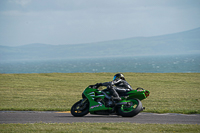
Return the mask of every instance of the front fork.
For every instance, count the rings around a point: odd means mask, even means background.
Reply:
[[[81,101],[80,105],[82,105],[80,106],[84,105],[87,100],[87,98],[83,98]]]

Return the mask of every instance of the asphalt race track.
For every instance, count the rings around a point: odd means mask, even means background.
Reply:
[[[84,122],[97,122],[101,123],[102,122],[106,123],[113,122],[120,122],[141,123],[149,123],[170,124],[200,124],[200,114],[192,114],[188,115],[184,114],[175,114],[169,113],[165,114],[147,113],[141,113],[134,117],[129,118],[112,115],[104,116],[106,115],[93,115],[89,114],[83,117],[73,117],[70,113],[54,112],[49,112],[25,111],[0,111],[0,123],[41,123],[39,122],[48,123],[63,123]]]

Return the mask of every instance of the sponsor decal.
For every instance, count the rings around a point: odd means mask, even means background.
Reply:
[[[92,109],[97,107],[101,107],[103,105],[101,104],[97,105],[96,105],[89,107]]]

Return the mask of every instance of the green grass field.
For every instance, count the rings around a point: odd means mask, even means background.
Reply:
[[[111,81],[114,73],[52,73],[48,74],[0,74],[0,110],[16,110],[53,111],[68,111],[74,103],[79,100],[84,89],[89,85],[99,82],[104,82]],[[142,87],[149,90],[151,92],[149,97],[141,102],[146,108],[145,112],[168,113],[185,113],[189,114],[194,113],[200,113],[200,73],[162,73],[164,74],[156,73],[124,73],[127,80],[135,90],[138,87]],[[26,124],[0,124],[0,132],[14,132],[18,133],[25,132],[37,132],[41,133],[65,132],[69,133],[100,132],[106,133],[119,132],[132,132],[130,133],[139,132],[147,133],[168,132],[183,132],[187,133],[200,132],[200,125],[172,124],[146,124],[124,123],[51,123],[36,123],[32,124],[28,123]]]
[[[53,111],[65,111],[70,110],[71,106],[77,101],[81,99],[82,91],[89,85],[94,84],[98,82],[104,82],[111,81],[113,77],[114,73],[47,73],[43,74],[0,74],[0,110],[16,110]],[[126,79],[135,90],[138,87],[142,87],[150,91],[150,96],[146,99],[142,101],[144,107],[146,107],[145,112],[164,113],[184,113],[188,114],[195,113],[200,113],[200,73],[124,73]]]
[[[0,132],[3,133],[3,132],[7,133],[11,132],[20,133],[33,133],[31,132],[38,133],[87,133],[167,133],[165,132],[172,133],[196,133],[200,132],[200,127],[199,125],[183,124],[145,124],[125,123],[64,123],[35,123],[33,124],[0,124]]]

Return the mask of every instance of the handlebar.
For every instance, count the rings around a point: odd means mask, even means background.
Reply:
[[[89,88],[98,89],[99,86],[93,85],[89,85]]]

